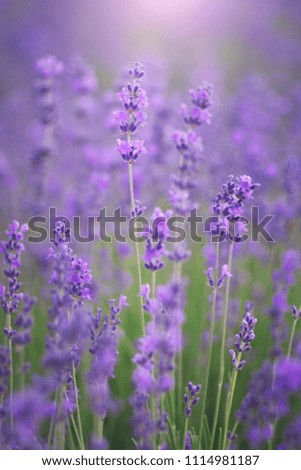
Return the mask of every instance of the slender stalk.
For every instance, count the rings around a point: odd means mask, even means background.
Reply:
[[[224,361],[225,348],[227,328],[229,300],[230,286],[231,277],[229,276],[226,281],[226,288],[224,304],[223,321],[222,340],[221,344],[220,357],[220,365],[218,383],[218,387],[214,418],[212,431],[211,444],[210,448],[213,449],[214,442],[217,424],[219,412],[221,397],[224,375],[225,366]],[[234,244],[231,240],[229,248],[228,267],[230,274],[231,272],[232,266],[233,252]]]
[[[236,421],[233,428],[231,432],[232,435],[234,435],[239,424],[239,423],[236,419]],[[231,440],[230,442],[229,440],[227,449],[229,450],[231,444]]]
[[[184,429],[183,440],[183,444],[182,449],[185,450],[186,444],[186,436],[188,427],[188,423],[189,419],[187,416],[185,419]]]
[[[13,421],[13,389],[14,385],[13,374],[13,359],[12,342],[11,338],[9,338],[8,343],[9,348],[10,368],[9,390],[9,397],[10,417],[10,423],[11,433],[13,433],[14,422]],[[9,332],[11,329],[11,315],[8,313],[6,316],[6,326]]]
[[[79,450],[85,450],[82,447],[81,438],[79,432],[77,428],[77,425],[75,421],[74,416],[72,413],[70,416],[70,420],[73,426],[74,431],[79,445],[81,449]]]
[[[54,400],[54,401],[56,405],[56,411],[52,417],[51,419],[49,431],[48,438],[48,443],[47,447],[49,451],[52,447],[52,441],[54,428],[54,424],[56,419],[57,411],[58,392],[58,388],[55,393]]]
[[[293,323],[289,340],[287,355],[287,360],[289,360],[290,359],[292,347],[293,341],[294,336],[297,322],[298,320],[298,318],[295,318]]]
[[[222,448],[224,451],[227,442],[227,438],[228,428],[230,416],[233,400],[235,388],[238,372],[239,371],[233,368],[232,374],[231,377],[230,384],[227,401],[226,404],[225,415],[224,432],[223,439]],[[237,361],[239,364],[241,360],[242,352],[237,353]]]
[[[183,357],[183,352],[180,347],[177,359],[177,367],[173,372],[174,379],[174,383],[178,385],[174,387],[174,410],[177,411],[177,403],[179,402],[179,398],[181,393],[183,381],[183,371],[182,367]],[[175,282],[179,284],[181,283],[182,271],[182,263],[175,263],[174,268],[173,277]],[[180,346],[182,331],[178,330],[178,343]],[[176,370],[177,368],[177,378],[176,375]],[[175,420],[177,417],[175,415]]]
[[[19,365],[20,373],[20,388],[22,393],[24,392],[25,384],[25,380],[24,363],[25,363],[24,356],[24,348],[22,347],[19,354],[20,362],[20,367]]]
[[[201,408],[201,412],[199,434],[199,444],[201,445],[202,434],[203,430],[203,424],[206,405],[207,396],[209,379],[211,364],[214,333],[215,319],[216,310],[217,288],[217,283],[219,267],[219,241],[216,244],[216,249],[215,272],[215,283],[213,291],[213,295],[211,311],[210,335],[209,340],[209,345],[207,363],[205,380],[203,388],[204,392],[203,391],[203,396]]]
[[[76,410],[78,422],[79,431],[81,446],[81,450],[84,450],[84,440],[83,435],[81,418],[79,404],[78,395],[77,384],[75,367],[73,361],[72,366],[72,373],[74,389],[75,400],[76,406]]]
[[[139,244],[137,241],[133,243],[135,244],[136,261],[138,277],[139,287],[139,293],[141,292],[142,284],[141,266],[140,259],[140,253]],[[135,204],[134,188],[133,177],[132,163],[129,162],[128,166],[129,172],[129,185],[130,193],[131,207],[134,208]],[[144,318],[143,301],[142,296],[139,296],[140,302],[140,315],[141,327],[143,336],[145,336],[145,322]]]
[[[152,296],[154,299],[156,295],[156,271],[152,271],[152,286],[151,290]]]

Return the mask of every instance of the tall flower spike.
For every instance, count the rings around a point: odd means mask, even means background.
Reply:
[[[240,241],[242,236],[247,230],[246,224],[242,218],[244,210],[244,201],[252,198],[253,193],[256,188],[260,186],[258,183],[253,183],[251,177],[246,175],[235,177],[232,174],[228,179],[227,183],[223,185],[221,191],[219,192],[214,200],[213,211],[218,220],[211,225],[211,231],[213,235],[221,237],[225,236],[233,241]]]
[[[136,139],[134,140],[130,137],[136,134],[139,128],[145,126],[147,115],[145,111],[148,105],[148,99],[145,91],[141,86],[142,79],[145,73],[144,68],[141,64],[135,63],[134,68],[129,70],[129,75],[130,81],[117,95],[124,109],[114,112],[113,116],[121,131],[125,136],[127,140],[119,139],[117,141],[117,149],[125,162],[132,163],[138,159],[141,154],[146,153],[146,150],[144,146],[144,141]]]
[[[55,129],[57,124],[58,104],[58,77],[62,74],[64,67],[62,63],[54,55],[48,55],[39,59],[36,63],[36,72],[37,76],[35,82],[35,92],[36,98],[35,103],[39,116],[38,116],[41,132],[41,137],[35,148],[31,161],[32,167],[33,179],[32,183],[33,191],[31,204],[37,209],[37,204],[40,204],[39,199],[44,189],[43,184],[46,162],[53,154],[55,149]]]
[[[201,389],[201,384],[195,385],[191,382],[189,382],[188,385],[187,389],[187,393],[184,394],[183,399],[185,406],[185,414],[188,419],[191,416],[193,407],[194,407],[198,404],[199,400],[199,396],[198,396]]]
[[[244,316],[240,327],[240,331],[235,337],[235,345],[236,351],[240,352],[240,357],[242,353],[251,349],[251,344],[255,337],[254,329],[257,322],[257,319],[250,312],[246,312]],[[237,360],[236,354],[234,350],[229,350],[233,365],[236,370],[242,369],[245,365],[246,361]]]

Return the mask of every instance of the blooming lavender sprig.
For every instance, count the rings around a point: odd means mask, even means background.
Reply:
[[[44,365],[51,373],[52,387],[60,396],[57,406],[57,414],[56,421],[61,421],[60,434],[64,434],[64,424],[70,413],[77,412],[80,437],[80,447],[84,448],[76,379],[76,370],[80,363],[81,357],[88,340],[88,316],[83,308],[85,300],[90,300],[90,287],[92,279],[91,272],[86,263],[76,256],[68,245],[68,241],[70,237],[70,231],[64,221],[58,221],[55,226],[53,243],[56,249],[50,247],[48,258],[52,260],[53,266],[53,271],[49,282],[53,287],[51,292],[52,296],[52,306],[49,310],[50,321],[48,325],[50,333],[46,338],[46,352],[44,356]],[[61,445],[62,436],[60,436],[59,441],[56,445]]]
[[[300,319],[301,317],[301,306],[299,309],[294,305],[292,305],[291,310],[292,310],[292,314],[295,320]]]
[[[51,156],[55,149],[55,141],[54,132],[57,124],[58,104],[58,79],[62,73],[64,68],[63,64],[54,55],[48,55],[39,59],[36,63],[36,71],[37,77],[35,81],[36,106],[39,114],[39,122],[42,134],[39,142],[34,151],[31,162],[33,175],[33,198],[32,203],[35,207],[40,201],[41,196],[44,189],[43,184],[46,162]]]
[[[171,283],[166,286],[159,286],[157,290],[157,298],[150,298],[150,288],[147,284],[141,291],[144,301],[144,309],[151,315],[151,319],[147,326],[145,337],[139,339],[137,346],[138,351],[133,360],[136,366],[133,376],[133,382],[135,391],[130,400],[134,414],[132,422],[135,438],[139,447],[145,449],[154,448],[154,439],[157,433],[166,431],[167,414],[162,406],[162,397],[174,387],[174,372],[176,354],[182,348],[181,327],[184,318],[183,307],[183,287],[175,283]],[[149,407],[149,402],[154,404],[151,410]]]
[[[119,333],[118,328],[121,322],[120,315],[122,309],[128,306],[126,296],[121,295],[116,306],[114,299],[110,301],[110,313],[103,316],[100,308],[96,314],[90,316],[90,337],[91,341],[90,352],[92,356],[92,360],[88,374],[88,390],[92,411],[103,421],[109,411],[115,411],[115,403],[111,396],[110,388],[108,382],[110,378],[114,377],[114,370],[117,362],[118,354]],[[104,436],[96,436],[101,439]]]
[[[212,95],[212,86],[207,83],[204,83],[195,90],[190,90],[192,104],[189,108],[186,104],[182,104],[182,114],[184,122],[186,125],[186,130],[175,130],[172,135],[172,139],[180,155],[181,160],[178,169],[178,173],[173,179],[173,183],[169,194],[171,203],[176,214],[186,217],[195,206],[191,199],[191,193],[196,184],[196,177],[203,147],[201,139],[195,129],[205,123],[209,124],[211,119]]]
[[[169,231],[167,225],[167,221],[171,214],[171,211],[166,211],[166,214],[159,208],[155,208],[153,213],[152,220],[152,224],[145,233],[147,238],[146,243],[144,259],[144,266],[149,270],[153,272],[160,270],[164,265],[163,257],[167,254],[165,246],[165,241],[168,235]]]
[[[191,416],[193,407],[194,407],[198,404],[199,400],[199,396],[198,396],[201,389],[201,384],[195,385],[191,382],[188,382],[187,393],[184,394],[183,399],[185,406],[185,415],[187,419]]]
[[[213,211],[217,219],[216,223],[211,225],[211,234],[221,237],[225,236],[231,240],[236,242],[240,241],[243,235],[247,230],[246,225],[242,217],[244,210],[244,202],[247,200],[252,199],[254,190],[261,185],[257,183],[253,183],[251,177],[246,175],[235,177],[231,174],[228,179],[227,183],[223,184],[221,191],[217,195],[214,200]]]
[[[242,353],[251,349],[251,344],[255,337],[254,329],[258,319],[256,319],[251,312],[246,312],[244,316],[241,324],[239,333],[235,337],[235,345],[236,351],[240,352],[239,356],[240,358]],[[240,370],[245,366],[246,361],[237,360],[236,353],[232,348],[229,352],[231,356],[233,365],[236,370]]]
[[[20,226],[19,222],[13,221],[5,232],[8,237],[8,241],[2,240],[0,243],[0,252],[2,252],[4,256],[4,262],[7,267],[5,268],[4,273],[8,280],[8,286],[0,285],[0,295],[2,302],[2,306],[5,312],[9,315],[18,311],[20,301],[23,297],[23,295],[20,291],[22,284],[19,279],[20,273],[19,269],[21,265],[21,254],[24,250],[24,246],[23,242],[24,234],[28,229],[28,225],[24,224]]]
[[[33,324],[33,317],[32,312],[33,308],[37,301],[36,297],[33,297],[26,293],[24,293],[23,298],[23,303],[22,308],[15,321],[14,324],[17,329],[12,339],[13,343],[17,345],[18,349],[22,349],[33,340],[31,335]]]
[[[144,146],[144,141],[136,139],[132,140],[131,136],[133,136],[138,131],[139,127],[143,127],[145,125],[147,116],[145,110],[148,105],[148,99],[145,91],[141,86],[142,79],[145,74],[144,68],[140,63],[136,62],[133,68],[129,70],[129,82],[117,95],[122,104],[123,109],[119,111],[115,111],[113,115],[115,121],[118,125],[122,133],[126,136],[126,140],[118,139],[117,142],[118,144],[117,149],[125,162],[132,163],[137,160],[142,153],[146,153],[146,150]]]
[[[229,271],[228,265],[226,264],[222,266],[221,276],[217,279],[216,283],[213,276],[213,269],[214,268],[210,267],[205,271],[204,272],[207,277],[208,281],[208,285],[213,289],[222,287],[223,286],[225,281],[227,277],[232,277],[232,275]]]

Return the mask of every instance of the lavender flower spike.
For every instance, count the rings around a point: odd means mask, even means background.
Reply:
[[[237,360],[236,354],[234,350],[229,351],[231,356],[233,365],[236,370],[242,369],[246,361],[240,361],[240,357],[242,353],[251,349],[251,344],[255,337],[254,329],[257,322],[257,319],[250,312],[246,312],[244,316],[240,327],[240,331],[235,337],[235,346],[236,350],[240,353],[239,356],[239,360]]]
[[[193,407],[194,407],[198,404],[199,400],[199,396],[198,396],[201,389],[201,384],[195,385],[191,382],[188,383],[187,393],[184,394],[183,399],[185,406],[185,414],[187,419],[191,416]]]

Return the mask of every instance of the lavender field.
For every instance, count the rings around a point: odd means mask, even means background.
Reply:
[[[301,449],[301,180],[301,7],[294,0],[165,0],[63,0],[0,0],[0,441],[0,449],[31,450],[131,450],[188,450]]]

